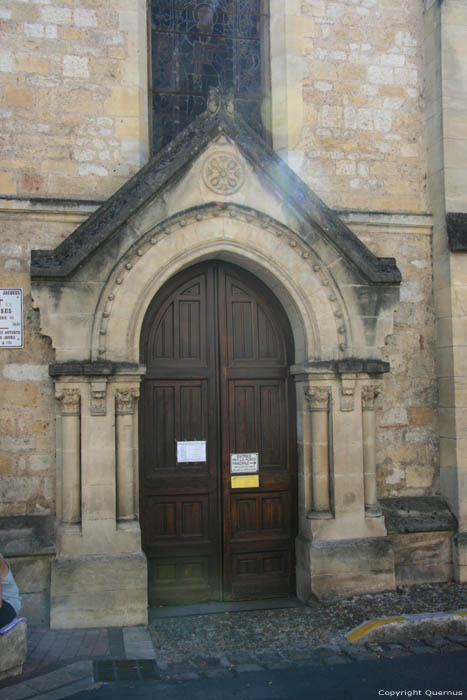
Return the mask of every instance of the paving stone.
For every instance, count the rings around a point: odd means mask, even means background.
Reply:
[[[14,685],[10,686],[0,689],[0,700],[23,700],[31,696],[35,692],[25,683],[21,683]]]
[[[279,660],[281,661],[276,661],[266,662],[262,664],[266,669],[271,670],[278,670],[289,669],[294,667],[298,665],[298,664],[291,661],[283,660]],[[322,665],[320,661],[318,665]]]
[[[216,669],[212,669],[203,671],[200,675],[201,677],[212,678],[222,678],[233,677],[233,672],[226,668],[220,668]]]
[[[88,680],[84,679],[51,691],[34,696],[34,700],[59,700],[84,690],[93,688],[94,684]]]
[[[447,637],[446,638],[452,642],[459,644],[460,644],[465,647],[467,647],[467,635],[447,635]]]
[[[345,649],[346,653],[354,660],[359,661],[375,660],[379,658],[377,653],[370,650],[365,647],[362,647],[358,645],[349,645],[349,648]]]
[[[457,651],[461,651],[465,649],[465,648],[462,644],[458,644],[449,640],[448,638],[444,637],[430,637],[423,640],[425,643],[442,652]]]
[[[323,660],[326,665],[345,664],[353,661],[354,660],[344,654],[333,654],[335,655],[323,656]]]
[[[402,640],[401,643],[409,652],[417,655],[424,654],[437,653],[437,650],[433,647],[427,645],[423,640],[414,639]]]
[[[178,680],[182,681],[189,680],[195,680],[199,679],[199,674],[194,672],[190,672],[186,671],[187,672],[183,672],[175,673],[170,676],[165,676],[164,680]]]
[[[263,668],[257,664],[251,663],[244,663],[236,666],[234,670],[238,673],[250,672],[259,671],[263,670]]]
[[[380,645],[382,653],[385,658],[396,658],[408,655],[408,651],[402,644],[390,643],[381,643]]]

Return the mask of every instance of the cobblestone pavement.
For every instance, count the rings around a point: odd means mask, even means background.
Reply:
[[[393,592],[363,595],[324,604],[314,600],[307,605],[292,608],[156,619],[151,623],[150,628],[159,667],[169,674],[192,673],[197,666],[203,665],[203,659],[215,659],[219,669],[240,666],[271,667],[267,664],[292,664],[303,660],[318,661],[323,657],[332,658],[339,656],[340,661],[359,655],[375,658],[382,653],[374,647],[366,646],[364,651],[348,644],[344,635],[356,626],[370,619],[406,614],[455,611],[467,607],[467,584],[429,584],[408,588],[400,588]],[[409,647],[403,645],[400,653],[410,653]],[[346,650],[343,655],[336,654],[336,649]],[[450,641],[446,648],[459,643]],[[384,645],[380,645],[386,652],[390,653]],[[426,645],[429,654],[430,645]]]
[[[353,645],[345,639],[345,633],[365,621],[376,618],[405,614],[455,611],[467,608],[467,584],[444,584],[403,588],[391,593],[358,596],[327,604],[315,602],[290,608],[169,617],[153,617],[149,628],[123,628],[91,630],[51,630],[43,628],[30,628],[28,656],[21,676],[0,681],[0,700],[57,700],[102,682],[150,679],[154,681],[185,680],[206,677],[226,677],[234,674],[265,669],[281,669],[300,666],[322,666],[405,656],[460,651],[467,652],[467,634]]]

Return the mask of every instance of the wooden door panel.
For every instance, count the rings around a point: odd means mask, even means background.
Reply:
[[[145,403],[144,407],[145,437],[143,446],[145,470],[144,475],[146,480],[154,479],[161,471],[171,470],[178,473],[191,470],[195,467],[204,470],[208,470],[208,463],[185,463],[177,464],[176,455],[176,440],[208,440],[209,390],[209,379],[197,381],[186,381],[147,380],[144,393]]]
[[[254,598],[259,596],[264,597],[271,597],[286,596],[290,594],[291,563],[290,548],[274,551],[265,551],[237,554],[232,556],[232,597],[237,600]]]
[[[210,361],[209,352],[210,348],[208,318],[210,300],[209,296],[211,284],[210,276],[205,273],[184,282],[171,294],[149,318],[143,333],[148,346],[144,348],[145,360],[149,369],[160,368],[176,364],[177,368],[199,366],[207,367]]]
[[[263,490],[249,491],[241,489],[241,492],[232,492],[230,500],[231,508],[231,543],[245,538],[258,540],[264,546],[264,540],[268,538],[281,538],[290,536],[289,500],[287,491],[266,494]]]
[[[231,599],[288,595],[293,589],[293,552],[295,531],[295,466],[293,450],[294,428],[288,410],[289,379],[288,369],[292,356],[291,331],[279,302],[257,279],[236,267],[219,262],[206,262],[181,273],[167,283],[148,308],[141,334],[141,358],[148,368],[142,389],[140,428],[141,478],[141,517],[143,546],[148,558],[150,604],[209,600],[222,598]],[[231,489],[230,453],[258,452],[260,465],[259,489]],[[177,440],[207,440],[207,462],[194,464],[176,463]]]
[[[191,556],[184,554],[178,557],[173,555],[167,558],[161,552],[159,555],[148,559],[149,598],[160,603],[184,603],[188,601],[195,602],[211,599],[212,595],[210,591],[217,586],[211,569],[211,556]]]
[[[262,300],[256,296],[255,292],[227,272],[222,282],[225,294],[226,332],[227,336],[226,355],[227,366],[234,366],[238,364],[268,365],[285,365],[285,346],[277,325],[262,304]]]
[[[162,496],[155,496],[149,497],[146,506],[146,512],[144,524],[146,533],[146,547],[150,549],[170,545],[186,546],[187,540],[194,541],[207,542],[209,537],[209,494],[192,494],[188,499],[186,495]]]
[[[224,520],[224,591],[227,598],[286,595],[292,590],[294,579],[292,566],[295,528],[291,511],[291,494],[295,489],[295,463],[288,444],[294,433],[288,414],[288,364],[287,322],[279,304],[258,281],[244,274],[240,281],[233,269],[220,270],[219,293],[221,353],[223,412],[222,430],[223,438],[224,509],[231,517]],[[231,453],[259,453],[259,488],[232,489],[229,466]]]
[[[149,591],[151,604],[218,599],[220,587],[220,561],[218,476],[217,339],[214,327],[214,300],[213,270],[205,266],[183,273],[168,283],[150,306],[142,329],[142,357],[148,367],[142,390],[141,449],[141,516],[143,547],[149,559]],[[207,448],[207,462],[177,463],[176,441],[205,440]]]

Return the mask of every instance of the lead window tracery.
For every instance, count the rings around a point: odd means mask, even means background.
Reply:
[[[209,88],[218,86],[222,90],[233,89],[237,110],[261,136],[267,137],[268,128],[266,103],[269,93],[269,66],[267,33],[268,14],[265,0],[152,0],[150,9],[151,17],[151,55],[152,149],[155,153],[170,141],[195,118],[205,110]]]

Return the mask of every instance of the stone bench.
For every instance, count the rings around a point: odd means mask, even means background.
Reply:
[[[27,623],[25,618],[16,618],[13,622],[0,629],[0,679],[21,674],[27,651]]]

